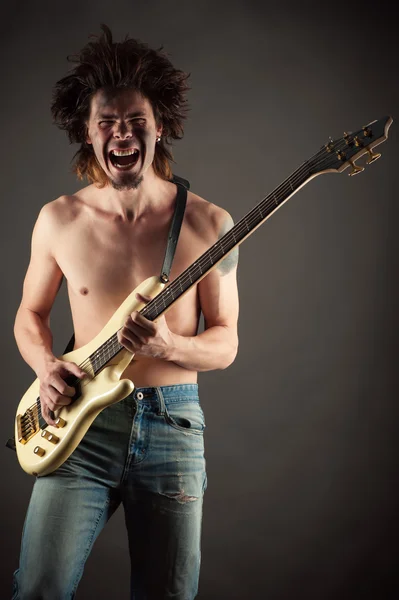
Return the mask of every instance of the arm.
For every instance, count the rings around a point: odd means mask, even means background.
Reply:
[[[62,282],[62,273],[51,252],[52,212],[50,205],[45,205],[41,210],[33,230],[31,248],[31,257],[27,272],[24,280],[22,300],[16,315],[14,333],[18,348],[24,360],[28,363],[38,376],[43,369],[46,363],[55,359],[52,350],[52,344],[53,340],[51,331],[49,327],[49,316],[57,293]]]
[[[237,353],[238,343],[237,329],[238,311],[237,271],[238,249],[237,247],[205,277],[198,284],[200,303],[205,322],[205,331],[195,336],[181,336],[170,331],[164,316],[155,323],[149,321],[136,311],[128,318],[123,329],[118,332],[118,340],[131,352],[171,361],[189,370],[202,371],[226,368],[232,363]],[[233,222],[229,214],[219,209],[218,238],[222,237],[232,226]]]
[[[61,284],[63,275],[54,257],[51,249],[54,238],[55,221],[54,208],[51,203],[43,207],[36,222],[32,236],[31,257],[23,286],[23,293],[22,300],[16,315],[14,333],[18,348],[22,356],[35,372],[40,380],[40,395],[42,406],[42,414],[47,422],[54,425],[54,421],[48,411],[53,411],[59,406],[69,404],[75,392],[73,388],[67,385],[61,376],[67,375],[71,372],[78,376],[82,376],[82,370],[72,363],[66,363],[57,359],[52,352],[52,335],[49,325],[50,312]]]
[[[235,249],[208,275],[198,283],[201,308],[204,316],[205,331],[195,336],[185,337],[171,333],[171,343],[167,358],[177,364],[190,370],[203,371],[227,368],[235,359],[238,347],[237,323],[239,307],[237,285],[237,271],[238,249]]]

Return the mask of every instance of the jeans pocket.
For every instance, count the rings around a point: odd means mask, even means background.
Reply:
[[[187,434],[202,435],[206,427],[205,422],[204,414],[199,402],[179,401],[175,401],[167,404],[165,418],[172,427]]]

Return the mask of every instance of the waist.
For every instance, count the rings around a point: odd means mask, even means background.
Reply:
[[[168,386],[197,384],[197,372],[186,369],[174,363],[159,359],[143,357],[139,357],[133,359],[122,374],[121,378],[126,378],[131,380],[134,384],[136,388],[146,388]]]
[[[125,400],[132,398],[140,403],[147,404],[151,404],[158,403],[161,398],[167,406],[174,403],[172,402],[180,402],[184,401],[191,402],[199,402],[198,384],[194,384],[179,384],[156,386],[135,387],[133,391]]]

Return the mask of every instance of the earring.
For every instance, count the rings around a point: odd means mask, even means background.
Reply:
[[[161,138],[160,136],[155,140],[158,142],[160,142]]]

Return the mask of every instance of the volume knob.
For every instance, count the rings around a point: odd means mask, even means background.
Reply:
[[[41,436],[51,443],[56,444],[59,442],[59,438],[55,435],[45,430],[43,430]]]

